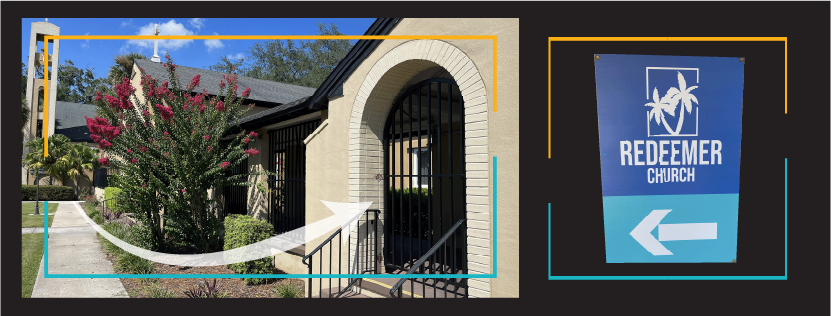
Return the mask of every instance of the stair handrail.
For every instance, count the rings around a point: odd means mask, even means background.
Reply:
[[[310,258],[324,246],[327,244],[336,236],[341,232],[343,228],[339,228],[331,235],[324,241],[308,254],[307,255],[303,257],[302,262],[303,264],[308,266],[310,264],[306,261]],[[365,212],[371,212],[380,213],[380,210],[368,210]]]
[[[461,219],[448,230],[438,241],[438,242],[433,245],[429,251],[422,256],[404,275],[408,275],[413,274],[416,270],[420,268],[423,263],[438,250],[441,245],[445,243],[450,236],[465,222],[465,219]],[[397,290],[402,286],[405,281],[411,278],[401,278],[389,291],[390,295],[394,297]]]

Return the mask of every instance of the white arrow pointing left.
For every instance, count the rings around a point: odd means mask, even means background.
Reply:
[[[674,224],[658,224],[671,210],[653,210],[650,214],[645,217],[629,234],[644,247],[648,251],[656,256],[661,255],[672,255],[674,254],[663,246],[659,241],[698,240],[717,239],[717,223],[696,223]],[[651,233],[657,225],[659,231],[657,240]]]
[[[653,210],[650,214],[641,221],[629,234],[644,247],[648,251],[654,255],[672,255],[674,254],[664,247],[651,233],[660,222],[671,210]]]

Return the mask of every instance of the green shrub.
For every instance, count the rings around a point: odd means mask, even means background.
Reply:
[[[224,244],[224,250],[229,250],[249,245],[270,238],[273,231],[273,227],[270,223],[247,216],[234,214],[225,218],[224,225],[225,229]],[[273,270],[273,266],[271,257],[267,257],[256,260],[246,262],[231,264],[229,268],[240,274],[270,274]],[[268,279],[258,278],[245,278],[246,283],[251,284],[259,284],[264,283]]]
[[[149,293],[152,298],[170,298],[174,297],[173,291],[172,291],[167,288],[156,283],[150,283],[146,288],[147,292]]]
[[[430,235],[429,228],[429,217],[428,213],[429,207],[429,190],[424,188],[407,188],[403,189],[389,189],[394,200],[391,209],[392,214],[395,214],[393,229],[394,234],[408,236],[411,234],[411,226],[415,237],[418,238],[428,239]],[[419,222],[417,218],[419,214],[415,210],[419,210],[419,203],[421,206],[421,230],[420,234],[417,233]],[[397,214],[406,214],[411,213],[411,218],[406,217],[399,219]],[[404,212],[401,212],[400,208],[403,203]],[[405,211],[412,208],[412,212]],[[399,220],[404,223],[399,224]]]
[[[101,224],[103,221],[101,214],[96,212],[97,213],[92,214],[92,216],[90,216],[91,220],[97,224]]]
[[[152,273],[152,262],[132,254],[122,249],[105,238],[101,238],[104,244],[104,247],[107,252],[115,256],[115,268],[120,272],[125,272],[135,274],[148,274]],[[145,248],[140,244],[143,244],[142,237],[143,235],[142,228],[137,225],[129,227],[120,223],[105,223],[102,228],[117,238],[135,246]]]
[[[62,186],[58,186],[40,185],[39,192],[39,201],[74,201],[75,199],[74,193],[72,187]],[[38,194],[38,185],[22,185],[22,201],[35,201]]]
[[[117,213],[121,213],[122,211],[119,204],[117,199],[113,199],[124,193],[121,189],[116,187],[105,187],[104,199],[106,202],[106,208],[113,211]]]
[[[283,298],[299,298],[301,294],[299,287],[294,285],[289,282],[287,282],[277,286],[274,291],[277,296]]]

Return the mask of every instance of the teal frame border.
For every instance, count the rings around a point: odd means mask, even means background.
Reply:
[[[781,276],[553,276],[551,270],[551,203],[548,204],[548,280],[787,280],[787,157],[785,160],[785,274]]]
[[[50,274],[48,271],[48,216],[44,216],[44,278],[163,278],[272,278],[276,279],[289,278],[364,278],[370,276],[373,278],[379,278],[400,279],[403,275],[393,274]],[[412,277],[447,278],[497,278],[497,242],[492,242],[492,267],[490,274],[414,274],[408,275]],[[492,241],[497,240],[497,157],[493,155],[492,182],[493,189],[492,196]],[[48,202],[45,202],[45,209],[48,210]]]

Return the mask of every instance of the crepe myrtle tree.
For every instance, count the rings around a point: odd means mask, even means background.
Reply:
[[[242,100],[250,95],[250,87],[238,96],[237,75],[228,73],[219,84],[220,94],[209,98],[205,88],[196,93],[201,78],[198,74],[187,82],[182,82],[176,74],[176,66],[170,56],[166,55],[167,62],[163,64],[168,73],[168,78],[153,78],[148,75],[141,75],[142,96],[145,102],[138,101],[135,90],[127,78],[115,86],[115,95],[97,94],[94,101],[99,110],[99,117],[86,118],[92,138],[104,152],[100,164],[118,170],[117,175],[112,178],[111,185],[123,189],[122,208],[134,212],[144,228],[145,246],[154,250],[163,249],[165,245],[187,245],[199,251],[220,251],[223,244],[220,233],[222,223],[211,207],[216,201],[208,198],[207,189],[231,185],[252,186],[247,177],[270,173],[262,171],[231,175],[225,172],[249,157],[259,154],[257,149],[245,149],[247,144],[257,139],[258,133],[242,131],[228,143],[219,141],[252,106],[242,106]]]

